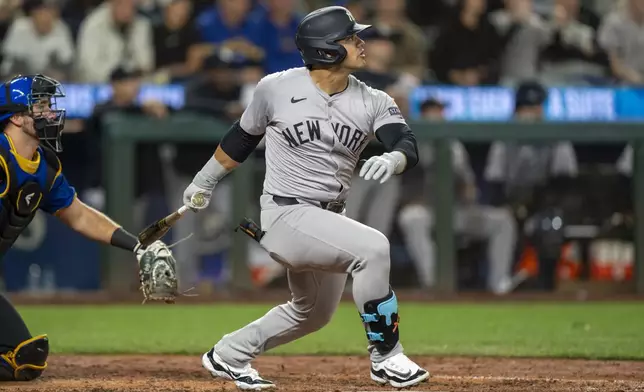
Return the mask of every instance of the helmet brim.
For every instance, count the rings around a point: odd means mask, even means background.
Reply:
[[[351,34],[358,34],[372,27],[372,25],[367,24],[363,24],[355,23],[353,27],[350,31]]]

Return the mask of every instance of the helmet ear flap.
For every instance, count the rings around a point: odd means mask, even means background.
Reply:
[[[336,64],[338,64],[342,62],[346,57],[347,55],[347,51],[344,46],[338,43],[336,43],[338,56],[336,60]]]

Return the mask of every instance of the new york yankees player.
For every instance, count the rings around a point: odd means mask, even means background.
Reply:
[[[205,207],[191,204],[191,195],[201,193],[208,199],[219,180],[245,160],[265,136],[266,174],[261,199],[261,227],[266,233],[259,242],[275,260],[287,268],[292,300],[274,308],[261,318],[236,331],[226,335],[202,357],[203,366],[214,376],[232,380],[241,389],[261,389],[274,387],[273,383],[262,378],[249,364],[260,353],[315,332],[329,322],[340,301],[348,274],[353,277],[353,297],[366,331],[371,362],[371,378],[378,383],[407,388],[429,378],[429,373],[405,356],[399,338],[399,320],[397,299],[389,284],[390,259],[388,239],[378,231],[346,217],[344,207],[353,173],[362,151],[370,140],[377,138],[390,152],[369,159],[361,168],[360,177],[381,183],[415,165],[418,160],[416,141],[393,99],[383,92],[368,87],[349,74],[364,67],[367,60],[363,41],[356,35],[371,26],[357,23],[349,11],[342,7],[332,6],[317,10],[307,15],[299,25],[295,39],[306,66],[268,75],[260,81],[249,106],[223,139],[212,157],[196,175],[184,194],[184,204],[196,211]]]

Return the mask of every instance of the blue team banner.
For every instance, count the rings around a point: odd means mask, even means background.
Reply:
[[[549,88],[549,95],[546,104],[546,116],[548,120],[561,121],[644,121],[644,89],[628,88],[567,87]],[[460,121],[505,121],[511,117],[514,107],[514,90],[506,87],[464,87],[442,86],[421,86],[413,91],[410,97],[410,113],[413,118],[418,118],[420,113],[420,104],[431,96],[447,103],[446,114],[447,120]],[[59,104],[66,108],[68,117],[73,118],[86,118],[90,116],[95,105],[109,100],[112,93],[110,85],[93,85],[72,84],[64,86],[67,96],[59,100]],[[186,100],[184,87],[180,85],[161,85],[149,84],[142,86],[139,96],[139,102],[149,99],[158,100],[175,109],[183,108]]]
[[[548,88],[548,99],[546,103],[546,119],[552,121],[586,121],[601,122],[630,121],[644,121],[644,89],[624,88],[568,87]],[[410,109],[412,118],[418,118],[420,114],[420,106],[423,101],[431,97],[441,100],[448,105],[445,112],[448,120],[457,121],[505,121],[511,117],[514,109],[514,89],[502,87],[462,87],[440,86],[423,86],[414,90],[410,97]]]
[[[109,100],[112,94],[112,89],[110,85],[69,84],[65,84],[64,89],[66,94],[65,98],[58,99],[58,106],[67,109],[67,118],[86,118],[91,115],[95,105]],[[162,85],[150,84],[148,85],[142,85],[138,98],[139,102],[152,99],[162,102],[175,109],[181,109],[185,104],[185,94],[184,87],[180,85]]]

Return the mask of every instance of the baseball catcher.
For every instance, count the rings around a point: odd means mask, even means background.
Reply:
[[[38,209],[55,216],[74,230],[90,239],[133,252],[139,263],[139,276],[144,299],[173,302],[177,293],[177,282],[175,272],[175,261],[169,248],[159,240],[144,249],[135,237],[105,215],[80,201],[63,174],[61,164],[56,154],[61,151],[61,136],[65,122],[65,109],[57,108],[56,99],[65,96],[59,82],[41,74],[28,76],[18,76],[0,85],[0,123],[2,130],[0,137],[0,257],[7,252],[34,217]],[[46,335],[32,336],[20,315],[5,297],[0,294],[0,381],[28,381],[39,377],[46,368],[49,349],[49,341]]]

